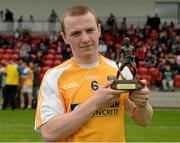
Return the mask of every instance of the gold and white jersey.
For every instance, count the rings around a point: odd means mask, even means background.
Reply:
[[[90,65],[78,65],[71,59],[60,65],[54,68],[47,71],[42,81],[39,93],[38,100],[38,104],[36,113],[35,128],[37,130],[44,124],[53,117],[58,114],[62,114],[70,112],[74,110],[89,98],[94,95],[94,92],[107,81],[107,75],[116,75],[117,71],[117,66],[115,62],[104,57],[100,54],[98,62]],[[124,105],[128,97],[128,93],[123,93],[117,101],[110,105],[95,112],[91,119],[84,124],[79,130],[66,139],[66,141],[73,142],[78,142],[107,141],[117,142],[121,141],[125,141],[124,124]],[[132,75],[126,66],[122,72],[125,79],[132,79]]]

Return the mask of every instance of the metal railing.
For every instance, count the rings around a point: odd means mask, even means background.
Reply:
[[[12,32],[16,30],[17,29],[21,29],[19,30],[25,29],[29,30],[33,32],[47,32],[54,31],[59,32],[61,30],[60,26],[60,22],[52,23],[47,22],[49,21],[39,21],[41,20],[33,22],[25,21],[20,23],[17,21],[13,22],[8,22],[0,21],[0,32]],[[132,24],[135,26],[133,27],[140,26],[138,27],[143,28],[146,22],[147,17],[126,17],[127,21],[127,25],[128,27]],[[178,23],[178,19],[176,18],[170,18],[164,17],[162,18],[161,19],[161,24],[165,21],[167,21],[167,23],[170,23],[170,21],[173,21],[176,26],[179,27]],[[105,27],[106,24],[107,18],[108,17],[100,17],[100,19]],[[120,25],[121,20],[122,22],[123,17],[116,17],[116,21],[118,25],[119,27]]]

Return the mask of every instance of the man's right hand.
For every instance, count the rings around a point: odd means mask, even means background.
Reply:
[[[101,107],[107,105],[108,105],[118,100],[121,94],[126,92],[128,91],[122,90],[114,90],[110,88],[111,85],[113,81],[110,82],[109,80],[108,82],[106,82],[103,86],[99,87],[99,88],[95,93],[93,97],[97,107]]]

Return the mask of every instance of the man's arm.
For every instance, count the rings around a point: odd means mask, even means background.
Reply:
[[[119,99],[120,94],[126,91],[122,91],[114,90],[107,88],[112,84],[109,82],[107,82],[104,86],[99,88],[95,93],[94,96],[93,96],[83,103],[76,109],[71,112],[62,114],[58,114],[50,119],[50,120],[41,126],[41,133],[45,141],[61,141],[63,140],[72,134],[76,131],[93,116],[94,112],[103,106],[109,105],[110,104]]]
[[[127,100],[126,105],[126,110],[128,113],[132,118],[135,122],[137,124],[141,126],[146,127],[148,125],[152,118],[153,114],[153,110],[150,104],[149,103],[149,89],[147,88],[146,81],[142,80],[142,82],[143,82],[145,86],[142,90],[138,91],[136,91],[132,92],[130,96],[131,100],[129,99]]]

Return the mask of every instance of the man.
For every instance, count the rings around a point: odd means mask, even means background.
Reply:
[[[3,97],[4,97],[2,108],[3,110],[7,109],[9,102],[13,111],[16,107],[16,100],[15,100],[18,89],[19,83],[19,74],[22,74],[22,70],[21,65],[20,67],[17,63],[17,60],[14,58],[12,58],[6,66],[5,71],[6,76],[5,81],[5,85],[3,95],[4,93]]]
[[[74,6],[74,7],[67,9],[61,19],[62,36],[66,43],[70,45],[73,55],[71,59],[60,65],[48,71],[45,75],[42,81],[39,93],[37,110],[36,115],[35,128],[41,132],[42,136],[45,141],[56,141],[79,142],[112,141],[116,142],[125,141],[124,126],[124,111],[126,111],[139,126],[147,126],[152,117],[153,111],[148,101],[149,97],[149,91],[146,85],[146,81],[142,80],[146,87],[139,91],[135,91],[131,93],[133,97],[133,103],[128,97],[128,91],[114,90],[110,89],[111,82],[107,82],[107,75],[115,75],[118,69],[115,62],[108,59],[98,54],[99,40],[101,33],[101,28],[97,21],[97,18],[94,12],[86,6]],[[122,72],[127,79],[133,78],[127,67],[126,67]]]

